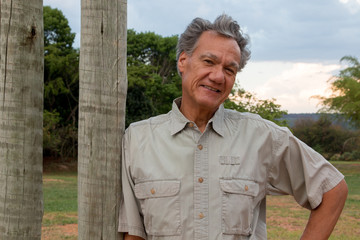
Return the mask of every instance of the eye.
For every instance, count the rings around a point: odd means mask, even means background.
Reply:
[[[234,69],[230,68],[225,68],[225,71],[230,75],[235,75],[236,73]]]
[[[204,59],[204,62],[207,64],[212,65],[213,63],[213,61],[209,59]]]

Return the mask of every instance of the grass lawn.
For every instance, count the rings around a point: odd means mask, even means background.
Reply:
[[[299,239],[305,227],[309,215],[309,211],[297,205],[291,196],[284,196],[278,197],[272,196],[267,198],[267,217],[268,239]],[[338,168],[345,176],[345,179],[348,185],[349,193],[343,212],[330,238],[330,239],[347,240],[358,240],[360,235],[360,162],[332,162],[332,164]]]
[[[77,239],[77,173],[60,172],[55,173],[45,173],[43,177],[44,208],[44,215],[42,225],[42,239],[45,240]]]
[[[44,173],[44,210],[42,239],[45,240],[77,239],[77,174],[65,172]],[[299,239],[307,221],[310,212],[297,205],[291,196],[285,196],[277,197],[271,196],[267,198],[267,216],[268,238],[273,240],[284,239]],[[359,239],[360,233],[360,162],[332,162],[345,176],[349,189],[349,193],[344,210],[340,218],[330,239],[347,240],[352,240]]]

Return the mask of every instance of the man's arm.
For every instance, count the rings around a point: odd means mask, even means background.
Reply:
[[[124,240],[145,240],[142,238],[137,236],[129,235],[127,234],[129,233],[125,233],[124,236]]]
[[[311,239],[318,239],[316,240],[328,239],[336,224],[344,206],[346,198],[347,198],[348,190],[345,180],[342,180],[339,184],[329,191],[324,194],[322,202],[317,208],[312,210],[306,227],[304,232],[301,238],[302,240]]]

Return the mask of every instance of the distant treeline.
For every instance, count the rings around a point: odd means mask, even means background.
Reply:
[[[289,114],[283,115],[282,120],[286,120],[288,122],[288,126],[291,128],[295,126],[296,121],[299,120],[310,119],[314,121],[318,121],[319,120],[321,116],[325,116],[331,121],[333,125],[337,125],[340,126],[345,129],[350,130],[356,130],[346,118],[339,114],[318,113],[291,113],[293,114]]]

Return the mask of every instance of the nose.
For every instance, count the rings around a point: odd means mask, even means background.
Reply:
[[[220,84],[224,82],[225,80],[225,76],[223,70],[221,66],[216,66],[216,67],[214,66],[211,71],[209,75],[209,79],[214,82]]]

